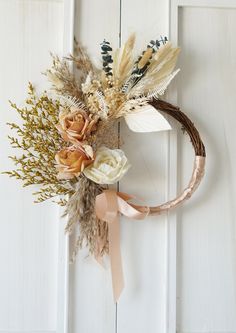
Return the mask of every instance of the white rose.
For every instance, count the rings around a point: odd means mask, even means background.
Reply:
[[[129,169],[130,165],[123,151],[119,149],[109,149],[105,147],[102,147],[97,150],[94,162],[83,171],[84,175],[96,183],[101,184],[113,184],[120,180]]]

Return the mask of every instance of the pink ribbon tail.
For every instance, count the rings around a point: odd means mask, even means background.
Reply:
[[[132,204],[126,201],[130,200],[132,197],[127,194],[110,190],[106,190],[100,194],[96,197],[95,208],[96,214],[99,219],[108,222],[109,251],[112,277],[113,293],[114,298],[115,302],[117,302],[124,287],[124,281],[122,263],[120,245],[120,230],[119,215],[120,213],[132,219],[143,219],[147,216],[149,212],[149,208]],[[98,261],[102,261],[98,254],[96,257]]]

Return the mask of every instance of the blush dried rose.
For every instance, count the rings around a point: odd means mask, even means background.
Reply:
[[[64,140],[72,143],[76,146],[80,146],[82,141],[84,141],[90,134],[92,132],[96,129],[96,124],[97,120],[94,119],[83,110],[75,107],[71,107],[71,112],[61,112],[59,116],[59,122],[56,127]]]
[[[93,162],[93,158],[86,153],[82,148],[70,147],[69,148],[65,148],[58,152],[55,157],[56,163],[56,167],[58,171],[58,179],[63,179],[68,180],[80,175],[80,174],[87,166]]]

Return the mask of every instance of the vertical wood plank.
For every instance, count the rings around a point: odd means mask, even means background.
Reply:
[[[70,332],[79,332],[88,333],[92,332],[103,333],[109,333],[116,332],[116,308],[113,300],[110,270],[102,268],[93,258],[89,257],[86,249],[80,252],[75,263],[71,265],[70,270]],[[111,42],[114,48],[118,47],[119,35],[120,1],[118,0],[113,1],[103,0],[76,0],[75,25],[75,35],[77,40],[83,44],[86,48],[93,61],[101,66],[100,48],[100,44],[105,38]],[[73,240],[71,244],[73,251]]]
[[[56,330],[57,286],[57,253],[58,207],[53,203],[33,204],[32,192],[38,189],[22,189],[20,183],[1,175],[0,180],[1,229],[0,240],[0,260],[1,264],[0,285],[0,331],[4,332],[13,331],[43,332]],[[1,76],[0,81],[0,143],[1,171],[12,169],[13,165],[7,158],[10,153],[15,154],[11,150],[7,140],[8,129],[5,123],[20,121],[15,112],[11,110],[7,100],[11,99],[21,106],[26,96],[27,84],[30,79],[37,89],[45,88],[45,78],[40,74],[49,66],[51,61],[49,51],[62,53],[63,3],[51,1],[0,1],[0,38],[1,42],[0,65]]]
[[[207,8],[210,1],[206,1],[202,8],[190,7],[184,7],[179,10],[179,40],[183,50],[181,55],[182,73],[179,79],[178,99],[180,104],[198,126],[206,144],[207,152],[207,161],[206,176],[204,182],[192,200],[181,212],[181,227],[179,237],[179,328],[180,332],[236,332],[236,299],[235,292],[236,288],[235,233],[236,228],[234,211],[236,190],[236,180],[234,170],[236,165],[235,142],[235,102],[236,64],[235,59],[236,47],[234,34],[236,18],[236,8]],[[181,186],[185,183],[189,173],[192,153],[185,137],[181,137],[180,162],[181,171],[180,178]],[[223,0],[220,5],[227,6]]]
[[[167,240],[166,244],[167,254],[167,273],[166,277],[167,281],[166,306],[166,333],[175,333],[178,331],[177,322],[177,270],[178,264],[177,260],[178,242],[178,209],[169,212],[167,223]],[[180,191],[178,180],[178,129],[175,121],[172,131],[169,134],[169,145],[168,152],[169,150],[168,179],[168,183],[169,198],[174,198]],[[177,18],[178,8],[170,0],[169,7],[169,38],[174,46],[178,46],[178,22]],[[168,100],[175,105],[178,105],[177,94],[177,89],[178,81],[177,79],[172,82],[167,94]],[[179,67],[179,61],[176,66]]]
[[[146,331],[151,333],[158,332],[166,332],[166,293],[167,289],[166,276],[167,255],[166,248],[166,230],[167,216],[159,216],[157,217],[149,217],[144,221],[131,221],[122,217],[122,254],[124,263],[125,281],[126,285],[118,306],[118,332],[126,333],[131,332],[140,333]],[[121,134],[124,141],[124,146],[122,146],[133,167],[120,183],[120,190],[144,199],[147,204],[152,205],[166,201],[168,194],[168,154],[169,144],[167,133],[142,134],[132,133],[127,129],[126,125],[122,123]],[[122,1],[121,22],[121,29],[122,43],[132,31],[137,33],[137,47],[140,53],[150,39],[157,38],[161,35],[168,35],[168,3],[151,0],[140,2],[134,1]]]
[[[65,229],[66,221],[59,216],[59,226],[58,231],[59,235],[58,250],[58,286],[57,309],[57,333],[67,333],[69,330],[69,304],[70,282],[70,271],[69,267],[70,257],[70,251],[69,247],[70,243],[70,235],[65,233]],[[68,0],[64,2],[64,20],[63,43],[63,55],[73,54],[74,42],[74,27],[75,5],[75,0]],[[63,210],[61,209],[58,211],[63,215]],[[69,66],[73,67],[72,62]]]

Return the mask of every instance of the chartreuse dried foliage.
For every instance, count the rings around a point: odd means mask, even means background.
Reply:
[[[21,108],[14,103],[10,102],[11,107],[18,113],[22,120],[22,126],[12,123],[8,123],[11,129],[15,130],[16,136],[9,136],[10,143],[12,147],[20,150],[23,154],[10,156],[9,157],[14,163],[16,167],[13,171],[3,172],[11,177],[22,180],[24,187],[37,184],[42,187],[34,194],[36,198],[35,202],[40,202],[59,195],[68,194],[72,191],[68,187],[66,181],[59,181],[57,177],[57,172],[55,166],[55,152],[68,145],[61,137],[55,126],[58,121],[58,116],[61,106],[59,101],[53,100],[45,93],[38,97],[31,83],[29,83],[28,90],[28,96],[25,107]],[[62,204],[65,202],[61,199],[58,203]]]

